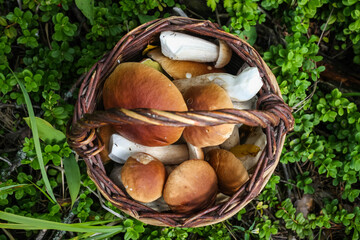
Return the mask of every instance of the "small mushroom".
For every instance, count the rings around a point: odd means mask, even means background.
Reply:
[[[175,144],[166,146],[154,147],[150,147],[142,145],[132,142],[118,134],[113,134],[110,139],[110,150],[109,157],[114,161],[120,163],[124,163],[132,154],[141,152],[146,153],[156,158],[165,164],[178,164],[184,161],[189,159],[189,150],[194,151],[199,151],[194,147],[188,148],[186,144],[181,144],[177,145]]]
[[[236,76],[226,73],[212,73],[199,76],[194,78],[174,80],[173,82],[183,95],[190,87],[196,86],[202,86],[207,85],[210,83],[214,83],[225,89],[231,98],[232,101],[240,101],[238,102],[248,101],[256,95],[263,85],[263,83],[258,70],[256,67],[249,67]]]
[[[190,35],[178,32],[169,31],[165,31],[160,34],[161,50],[164,55],[169,58],[173,60],[191,61],[198,62],[215,62],[215,68],[221,68],[225,66],[230,62],[232,54],[231,48],[227,45],[225,41],[219,39],[219,46],[209,41]]]
[[[231,195],[235,193],[249,178],[248,172],[247,171],[240,160],[234,156],[231,152],[223,149],[214,149],[206,154],[205,159],[214,169],[216,173],[218,180],[219,190],[223,193],[227,195]]]
[[[191,61],[185,61],[173,60],[163,55],[160,48],[152,50],[147,54],[150,58],[159,63],[164,71],[174,79],[190,78],[205,74],[217,72],[218,73],[225,71],[221,68],[214,68],[211,64]]]
[[[154,201],[162,196],[163,187],[165,183],[166,171],[163,163],[158,160],[150,155],[143,153],[137,153],[128,158],[121,170],[121,180],[126,191],[133,199],[142,202],[146,203]]]
[[[233,106],[229,96],[224,89],[215,84],[212,83],[204,86],[195,86],[190,88],[185,92],[184,97],[187,104],[189,110],[214,110],[224,108],[232,108]],[[233,132],[234,124],[221,124],[223,125],[201,127],[195,126],[187,127],[184,129],[183,136],[186,141],[195,146],[200,147],[216,146],[224,142],[231,134]]]
[[[109,176],[112,181],[120,188],[124,191],[126,191],[121,179],[121,169],[122,169],[124,165],[120,164],[115,164],[111,171],[110,175]],[[167,204],[165,203],[163,198],[161,197],[156,200],[148,203],[145,203],[143,204],[157,211],[161,212],[170,210]],[[168,171],[168,167],[171,168],[175,168],[176,165],[167,165],[169,166],[165,166],[166,172],[166,177],[169,173]]]
[[[218,187],[216,173],[209,163],[203,160],[188,160],[176,167],[169,175],[164,187],[163,196],[165,201],[174,212],[187,213],[192,213],[198,210],[203,209],[214,203],[217,193]]]
[[[219,47],[215,44],[209,41],[190,35],[178,32],[169,31],[165,31],[160,34],[161,51],[164,55],[169,58],[173,60],[195,61],[198,62],[214,62],[218,59],[219,53]]]

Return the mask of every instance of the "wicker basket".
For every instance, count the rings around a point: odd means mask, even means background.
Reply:
[[[166,19],[158,19],[140,26],[130,32],[121,39],[112,50],[93,66],[83,79],[79,93],[72,122],[68,125],[67,138],[70,146],[85,160],[89,177],[93,180],[105,198],[122,211],[145,223],[162,226],[193,227],[205,226],[223,221],[234,215],[248,203],[259,194],[268,181],[277,166],[287,132],[292,130],[294,121],[290,109],[284,102],[275,78],[256,50],[239,38],[223,31],[213,22],[181,17],[171,17]],[[150,121],[159,125],[176,126],[189,126],[187,119],[191,119],[198,126],[215,125],[227,123],[235,124],[240,123],[250,126],[262,126],[267,139],[267,145],[261,156],[251,177],[233,196],[208,208],[192,214],[182,214],[170,212],[159,212],[131,199],[127,194],[111,181],[107,174],[99,153],[103,149],[103,145],[96,135],[96,128],[109,124],[125,123],[138,124],[146,124]],[[101,91],[104,81],[120,62],[139,61],[142,57],[142,52],[148,44],[158,40],[160,32],[169,30],[181,31],[206,38],[224,40],[235,53],[226,71],[234,74],[243,63],[257,67],[263,80],[264,84],[258,95],[257,110],[245,110],[227,109],[211,111],[202,111],[182,112],[160,111],[154,112],[150,109],[118,109],[102,110],[101,97]],[[212,121],[204,120],[206,115]]]

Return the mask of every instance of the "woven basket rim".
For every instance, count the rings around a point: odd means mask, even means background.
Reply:
[[[157,19],[137,27],[121,38],[114,48],[95,64],[83,78],[75,108],[73,119],[68,125],[67,138],[69,145],[83,158],[87,165],[87,172],[105,198],[122,211],[146,223],[159,226],[196,227],[212,224],[227,219],[232,216],[260,193],[274,171],[279,159],[287,132],[292,130],[294,122],[290,108],[284,103],[275,77],[257,51],[247,43],[239,38],[222,30],[218,25],[207,20],[201,20],[182,17],[172,17],[163,19]],[[139,116],[149,116],[150,121],[158,121],[159,125],[186,126],[184,122],[173,122],[177,116],[187,117],[189,113],[201,116],[206,115],[214,119],[216,125],[225,123],[242,123],[252,126],[259,126],[263,128],[266,134],[268,144],[259,161],[254,174],[248,182],[224,203],[219,204],[189,215],[173,213],[159,213],[133,200],[110,180],[107,175],[99,153],[103,148],[101,141],[97,137],[95,129],[110,124],[128,122],[139,124],[150,124],[145,120],[139,123]],[[131,44],[142,48],[158,33],[166,30],[183,31],[195,34],[224,40],[240,58],[251,66],[257,66],[265,85],[260,91],[258,104],[262,110],[248,110],[242,111],[231,109],[212,111],[192,111],[185,112],[163,111],[166,115],[161,115],[162,111],[151,109],[127,109],[119,108],[103,111],[96,111],[97,98],[101,92],[99,87],[120,61],[124,63],[139,53],[137,48],[128,48]],[[211,124],[202,118],[195,121],[198,126],[206,126]]]

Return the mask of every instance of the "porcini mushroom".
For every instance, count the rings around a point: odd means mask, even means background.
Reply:
[[[178,32],[170,31],[165,31],[160,34],[161,51],[164,55],[169,58],[173,60],[195,61],[198,62],[214,62],[218,59],[219,53],[219,47],[215,44],[209,41],[191,35]]]
[[[122,169],[124,165],[120,164],[115,164],[111,171],[110,175],[109,176],[112,181],[120,188],[124,191],[126,191],[121,179],[121,169]],[[167,211],[171,210],[170,209],[163,199],[162,196],[154,201],[146,203],[143,202],[143,204],[159,212]],[[168,165],[170,166],[165,166],[166,172],[168,167],[175,166],[173,165]],[[168,173],[165,174],[168,175]]]
[[[140,63],[134,62],[120,63],[106,80],[103,89],[103,100],[105,109],[120,107],[131,109],[136,108],[152,108],[160,110],[181,111],[186,111],[187,107],[181,94],[172,82],[162,73],[150,67]],[[184,128],[183,127],[161,126],[134,124],[120,124],[112,127],[124,137],[134,142],[147,146],[163,146],[171,144],[177,141],[180,137]]]
[[[200,86],[207,85],[210,83],[214,83],[224,88],[229,95],[233,101],[247,101],[251,99],[256,95],[263,85],[263,83],[258,70],[256,67],[249,67],[244,70],[239,74],[235,76],[227,73],[212,73],[203,75],[188,79],[184,79],[174,80],[173,82],[183,95],[190,87],[196,86]]]
[[[156,49],[152,50],[147,54],[150,58],[159,63],[164,71],[168,74],[174,79],[190,78],[205,74],[217,72],[217,73],[224,72],[224,70],[220,68],[215,68],[210,64],[191,61],[184,61],[172,60],[161,53],[161,48]]]
[[[109,146],[110,144],[110,150],[109,157],[114,161],[119,163],[123,163],[133,154],[141,152],[146,153],[154,157],[159,160],[164,164],[179,164],[186,160],[191,159],[203,159],[204,157],[201,148],[198,148],[189,144],[174,144],[166,146],[150,147],[142,145],[132,142],[118,134],[113,134],[110,139]]]
[[[197,86],[190,88],[185,92],[184,97],[190,111],[193,110],[214,110],[224,108],[232,108],[233,106],[231,101],[225,90],[215,84],[211,83],[211,84],[204,86]],[[183,133],[183,136],[186,141],[195,146],[200,147],[216,146],[224,142],[231,134],[234,128],[234,124],[221,124],[223,125],[200,127],[196,126],[186,127]]]
[[[217,178],[214,169],[209,164],[209,163],[203,160],[188,160],[176,167],[169,175],[164,187],[163,196],[165,201],[174,212],[189,213],[205,208],[213,203],[216,197],[218,188],[217,185]]]
[[[219,190],[223,193],[227,195],[231,195],[235,193],[249,178],[248,172],[247,171],[240,160],[234,156],[231,152],[223,149],[215,149],[210,151],[206,154],[205,159],[214,169],[218,178],[218,182]]]
[[[161,197],[166,176],[166,171],[163,163],[158,160],[150,155],[143,153],[137,153],[128,158],[121,170],[121,180],[126,191],[133,199],[142,202],[146,203],[151,202]]]
[[[187,34],[178,32],[169,31],[165,31],[160,34],[161,50],[164,55],[169,58],[173,60],[191,61],[198,62],[215,62],[215,68],[221,68],[229,63],[232,55],[232,51],[225,41],[219,40],[219,46],[211,42],[204,39]]]

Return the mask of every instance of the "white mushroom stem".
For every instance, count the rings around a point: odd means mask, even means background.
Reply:
[[[214,66],[216,68],[222,68],[227,65],[230,61],[232,56],[232,52],[231,48],[227,45],[225,41],[221,40],[219,40],[219,56]]]
[[[169,58],[173,60],[191,61],[198,62],[215,62],[215,68],[222,68],[230,62],[232,54],[232,51],[225,41],[219,39],[219,46],[209,41],[190,35],[178,32],[168,31],[163,31],[160,35],[161,50],[162,54]]]
[[[228,139],[220,145],[220,148],[227,150],[229,150],[237,145],[241,144],[240,143],[240,139],[239,128],[242,124],[239,124],[235,125],[232,133]]]
[[[189,152],[188,148],[186,144],[172,145],[157,147],[150,147],[141,145],[130,141],[118,134],[113,134],[110,139],[109,145],[110,149],[109,158],[116,162],[121,163],[125,163],[128,158],[133,154],[141,152],[146,153],[156,158],[165,164],[178,164],[184,161],[189,159]]]
[[[215,44],[203,39],[186,34],[178,32],[169,31],[165,31],[160,34],[161,51],[164,55],[169,58],[173,60],[195,61],[198,62],[214,62],[218,59],[219,53],[219,47]]]
[[[247,101],[232,101],[233,105],[233,108],[238,109],[256,109],[256,103],[258,99],[257,96],[256,96],[251,99]]]
[[[241,102],[250,100],[256,95],[263,85],[263,83],[258,70],[256,67],[249,67],[244,70],[239,74],[235,76],[227,73],[214,73],[206,74],[192,78],[175,80],[173,82],[178,88],[183,95],[190,87],[206,85],[210,83],[214,83],[217,84],[226,90],[232,100]]]
[[[193,146],[192,144],[188,143],[187,144],[189,152],[189,159],[198,159],[203,160],[204,158],[204,154],[203,150],[199,147]]]

